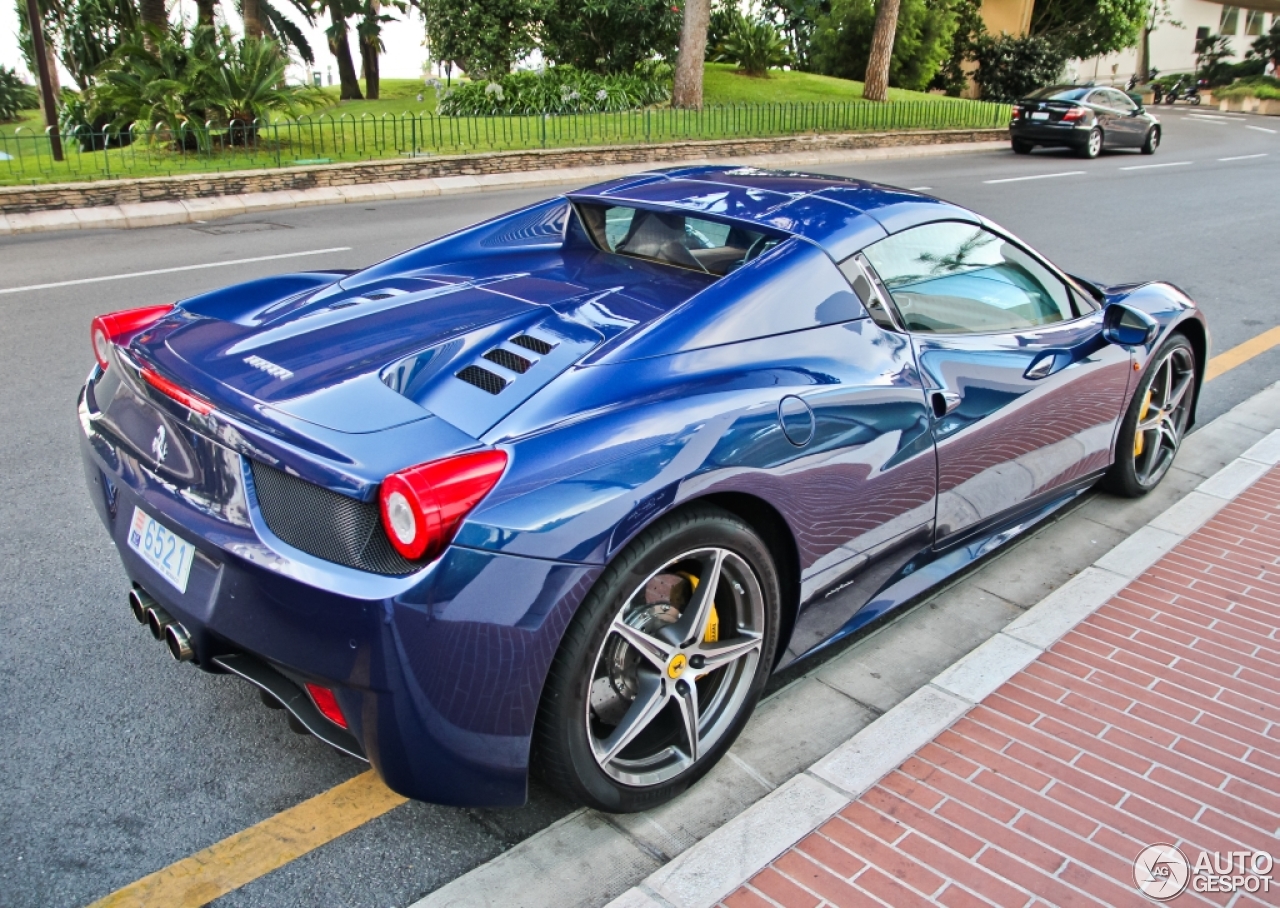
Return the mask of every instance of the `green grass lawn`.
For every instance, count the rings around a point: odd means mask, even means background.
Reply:
[[[904,129],[994,127],[1007,123],[1007,107],[892,89],[888,105],[862,101],[862,83],[809,74],[776,71],[767,78],[746,77],[727,64],[709,64],[706,68],[703,111],[674,110],[668,107],[614,113],[558,116],[434,117],[435,93],[417,80],[384,80],[380,100],[339,102],[335,86],[322,89],[333,103],[294,121],[274,117],[249,146],[216,147],[203,153],[175,151],[167,140],[137,143],[105,152],[81,152],[75,140],[68,141],[65,162],[51,161],[39,111],[28,111],[21,121],[0,125],[0,170],[0,185],[255,169],[315,163],[363,161],[508,150]]]

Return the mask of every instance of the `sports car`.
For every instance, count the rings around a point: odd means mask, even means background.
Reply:
[[[77,402],[89,494],[123,560],[131,611],[178,660],[249,681],[296,725],[373,766],[391,789],[417,799],[457,805],[520,805],[532,769],[570,799],[612,812],[643,810],[683,792],[723,756],[748,720],[768,677],[911,602],[1100,482],[1122,495],[1143,495],[1163,478],[1194,418],[1209,336],[1196,303],[1167,282],[1104,287],[1067,274],[983,216],[926,195],[846,178],[699,165],[646,173],[568,193],[433,241],[363,270],[286,273],[163,305],[99,316],[91,326],[95,363]]]

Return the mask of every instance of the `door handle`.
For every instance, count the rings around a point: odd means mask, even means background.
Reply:
[[[949,391],[933,391],[930,396],[931,404],[935,417],[940,419],[947,415],[957,408],[962,402],[961,396],[957,393]]]

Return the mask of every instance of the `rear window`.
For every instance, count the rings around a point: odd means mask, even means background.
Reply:
[[[1049,86],[1037,90],[1026,96],[1029,100],[1080,101],[1091,89],[1074,86]]]
[[[578,211],[587,230],[598,247],[604,251],[663,263],[716,276],[725,275],[780,243],[786,237],[737,225],[670,211],[658,211],[629,206],[592,203],[577,203]]]

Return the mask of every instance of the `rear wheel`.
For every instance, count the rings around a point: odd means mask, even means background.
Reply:
[[[1152,127],[1147,133],[1141,148],[1142,153],[1146,155],[1151,155],[1155,154],[1159,146],[1161,136],[1159,127]]]
[[[1197,389],[1197,367],[1194,349],[1185,336],[1178,334],[1170,338],[1156,353],[1130,404],[1118,434],[1114,463],[1103,484],[1110,490],[1125,497],[1140,497],[1155,488],[1167,473],[1179,449],[1188,424]]]
[[[1025,140],[1013,139],[1011,144],[1013,152],[1016,154],[1023,155],[1029,154],[1033,149],[1033,145]]]
[[[1084,158],[1091,159],[1097,158],[1101,152],[1103,145],[1103,133],[1100,128],[1094,127],[1090,132],[1084,144],[1077,148],[1077,155]]]
[[[728,749],[751,715],[772,666],[779,623],[780,585],[768,549],[753,530],[733,514],[711,506],[698,506],[663,519],[632,542],[606,570],[573,619],[552,665],[540,707],[534,754],[536,770],[554,787],[573,800],[610,812],[632,812],[652,807],[675,797],[704,775]]]

